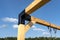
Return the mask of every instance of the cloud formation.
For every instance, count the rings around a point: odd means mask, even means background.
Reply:
[[[33,30],[42,31],[46,31],[40,28],[36,28],[36,26],[32,26]]]
[[[18,25],[16,24],[12,26],[14,27],[12,28],[17,29],[18,27]]]
[[[51,34],[47,32],[43,32],[43,35],[47,35],[48,33],[48,35]]]
[[[44,32],[45,30],[39,28],[35,28],[32,30],[35,30]]]
[[[6,17],[2,19],[3,21],[10,22],[17,23],[18,21],[18,19],[14,18]]]
[[[50,33],[45,31],[44,29],[38,28],[36,26],[32,26],[33,30],[38,31],[44,32],[41,34],[44,35],[50,35]]]
[[[10,22],[17,23],[18,21],[19,20],[15,18],[6,17],[2,19],[2,20],[6,22]],[[47,34],[45,35],[49,34],[48,35],[50,34],[43,29],[35,27],[37,26],[32,26],[33,30],[44,32],[43,33],[43,35]],[[15,24],[11,26],[15,29],[19,28],[18,27],[18,26],[19,25]],[[6,27],[6,25],[2,25],[2,27]]]

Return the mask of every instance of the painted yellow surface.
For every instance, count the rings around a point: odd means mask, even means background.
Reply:
[[[36,23],[33,21],[31,22],[30,22],[26,25],[20,24],[18,27],[18,33],[17,40],[25,40],[25,35],[32,25]]]
[[[25,25],[21,24],[18,26],[18,33],[17,40],[25,40],[25,31],[24,28],[25,30]]]
[[[43,20],[36,18],[32,16],[31,17],[31,21],[35,21],[38,25],[39,24],[49,27],[54,28],[58,30],[60,30],[60,26],[58,26],[49,22],[47,22]]]
[[[26,9],[25,7],[25,12],[28,14],[30,14],[36,10],[44,5],[51,0],[34,0]]]

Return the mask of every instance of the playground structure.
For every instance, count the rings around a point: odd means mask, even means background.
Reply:
[[[33,13],[33,12],[41,7],[45,4],[49,2],[51,0],[35,0],[26,8],[19,14],[18,27],[18,33],[17,40],[25,40],[25,36],[26,32],[30,29],[32,25],[36,23],[39,24],[49,27],[59,30],[60,30],[60,27],[56,25],[45,21],[34,17],[29,15],[29,14]],[[26,24],[25,25],[25,20],[30,21]]]

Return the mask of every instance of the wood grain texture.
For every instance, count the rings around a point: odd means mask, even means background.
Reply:
[[[25,12],[28,14],[30,14],[36,10],[44,5],[50,1],[51,0],[34,0],[29,6],[25,8]]]
[[[60,30],[60,26],[58,26],[49,22],[47,22],[43,20],[36,18],[32,16],[31,17],[31,21],[34,21],[38,24],[42,25],[53,28]]]

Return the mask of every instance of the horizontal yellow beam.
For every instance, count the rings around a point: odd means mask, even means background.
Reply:
[[[41,7],[45,4],[51,0],[34,0],[26,9],[25,7],[25,12],[28,14],[30,14],[36,10]]]
[[[35,21],[36,23],[41,24],[48,27],[54,28],[60,30],[60,26],[58,26],[56,25],[45,21],[37,18],[31,16],[31,21]]]

